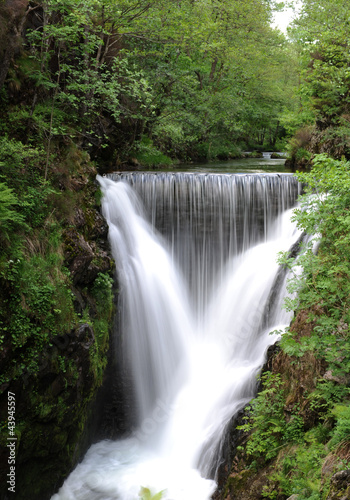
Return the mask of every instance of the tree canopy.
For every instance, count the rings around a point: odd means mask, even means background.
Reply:
[[[350,96],[349,47],[350,19],[350,7],[348,2],[333,0],[304,0],[298,17],[294,22],[290,30],[290,36],[298,55],[300,73],[300,84],[298,92],[302,109],[300,124],[310,124],[314,126],[311,148],[313,153],[326,152],[338,158],[344,155],[349,159],[350,127],[349,114]]]
[[[93,157],[118,161],[126,151],[136,151],[142,145],[152,143],[172,157],[209,157],[211,152],[228,151],[241,143],[245,147],[266,144],[275,145],[281,131],[278,114],[288,103],[294,81],[289,75],[285,36],[270,26],[274,5],[268,0],[248,0],[244,2],[231,2],[227,0],[131,1],[90,0],[83,3],[77,0],[30,2],[23,18],[23,40],[15,65],[9,68],[1,96],[3,100],[22,101],[25,93],[25,106],[11,105],[8,110],[11,132],[23,140],[35,134],[46,142],[49,156],[53,140],[78,139]]]

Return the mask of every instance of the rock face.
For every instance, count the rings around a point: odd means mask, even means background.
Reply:
[[[331,477],[329,493],[326,500],[348,500],[350,497],[350,470],[343,470],[336,473]]]
[[[108,272],[111,267],[111,260],[107,252],[103,250],[94,242],[89,243],[85,240],[84,236],[75,229],[68,229],[65,234],[65,259],[69,270],[73,278],[73,283],[75,284],[86,285],[93,282],[100,272]]]
[[[35,359],[36,366],[35,370],[23,367],[22,375],[0,385],[0,412],[2,422],[6,418],[9,392],[15,395],[16,440],[15,461],[16,487],[15,500],[47,500],[58,488],[90,444],[86,428],[97,392],[102,383],[107,360],[108,345],[108,324],[112,324],[111,318],[113,302],[110,282],[114,271],[113,261],[108,251],[107,226],[95,202],[97,187],[95,180],[96,172],[89,162],[81,161],[72,177],[66,181],[63,189],[78,192],[79,206],[73,205],[63,222],[62,250],[65,260],[64,265],[69,270],[71,295],[74,299],[74,321],[66,326],[66,333],[51,338]],[[7,490],[7,482],[9,451],[4,433],[0,443],[0,500],[6,500],[11,497]],[[6,363],[23,363],[18,350],[11,350],[11,345],[7,351],[0,354],[6,357]],[[106,326],[102,329],[101,322]]]
[[[60,482],[62,473],[69,461],[75,462],[79,457],[79,435],[84,419],[82,412],[88,412],[91,394],[95,389],[95,382],[90,359],[90,353],[95,341],[93,329],[89,325],[84,324],[67,334],[66,338],[54,339],[53,346],[42,354],[41,365],[36,377],[27,376],[11,383],[8,389],[16,396],[16,424],[20,429],[16,444],[17,451],[16,464],[16,499],[49,498],[53,485]],[[71,382],[67,384],[66,374],[57,369],[63,355],[69,355],[71,362]],[[1,458],[1,466],[6,470],[8,451],[4,449]],[[1,401],[2,408],[6,401],[3,397]]]
[[[21,36],[26,17],[29,2],[26,0],[7,0],[0,3],[0,90],[7,76],[10,65],[17,51],[19,51],[21,44]]]

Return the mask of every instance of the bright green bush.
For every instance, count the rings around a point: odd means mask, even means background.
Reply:
[[[276,457],[282,447],[291,442],[298,442],[302,439],[303,431],[303,422],[301,417],[295,412],[287,423],[284,413],[285,399],[285,394],[283,390],[283,383],[280,375],[269,372],[265,372],[262,377],[263,388],[247,409],[249,416],[245,418],[248,422],[238,428],[250,433],[246,449],[247,454],[253,458],[264,462]]]
[[[155,147],[151,139],[144,137],[141,142],[137,144],[135,148],[134,155],[142,167],[146,168],[159,167],[170,166],[173,162],[173,160],[164,154]]]
[[[23,216],[16,210],[16,206],[18,206],[18,200],[15,194],[12,189],[7,186],[6,183],[0,183],[0,233],[4,234],[6,230],[14,224],[21,224],[23,221]]]
[[[276,469],[271,478],[275,484],[277,483],[281,492],[286,496],[297,495],[299,500],[321,500],[321,467],[326,454],[325,448],[306,433],[304,441],[300,445],[290,447],[280,461]],[[276,493],[275,489],[265,487],[263,494],[264,497],[274,499]]]
[[[336,423],[332,438],[329,443],[332,448],[335,448],[336,446],[345,442],[350,442],[350,404],[346,405],[335,405],[332,410],[332,414],[336,417]]]
[[[309,309],[309,321],[314,321],[315,325],[310,336],[296,341],[290,331],[282,340],[281,345],[286,352],[298,356],[309,350],[325,360],[334,377],[345,377],[350,371],[350,344],[349,339],[350,305],[350,163],[344,160],[340,161],[329,158],[324,154],[316,156],[313,162],[314,167],[310,173],[297,173],[298,181],[306,184],[306,193],[301,199],[301,207],[294,212],[294,218],[300,229],[317,236],[319,247],[317,252],[313,252],[312,241],[297,263],[287,259],[280,261],[290,266],[293,272],[296,266],[301,266],[302,273],[295,272],[289,283],[289,291],[298,293],[297,300],[286,304],[291,309]]]

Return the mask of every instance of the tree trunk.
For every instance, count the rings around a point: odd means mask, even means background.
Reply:
[[[277,124],[274,132],[272,136],[271,145],[274,146],[275,146],[279,132],[279,123],[281,122],[277,121]]]
[[[218,61],[218,57],[215,57],[215,58],[212,63],[211,67],[211,71],[209,77],[209,81],[212,82],[213,80],[216,69],[216,68]]]

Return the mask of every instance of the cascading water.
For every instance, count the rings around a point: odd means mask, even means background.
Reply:
[[[109,236],[121,286],[123,339],[135,389],[137,408],[137,427],[131,437],[118,441],[103,441],[92,446],[84,458],[52,500],[137,500],[141,487],[147,487],[154,493],[164,490],[163,498],[167,500],[209,500],[216,489],[215,473],[222,441],[231,418],[253,397],[256,389],[256,376],[264,363],[267,348],[279,337],[268,333],[289,324],[290,317],[281,307],[285,291],[286,276],[280,276],[276,260],[277,252],[290,249],[300,235],[290,220],[291,208],[295,202],[300,187],[291,175],[144,174],[138,173],[98,177],[103,193],[103,212],[109,224]],[[273,295],[273,308],[268,302]]]

